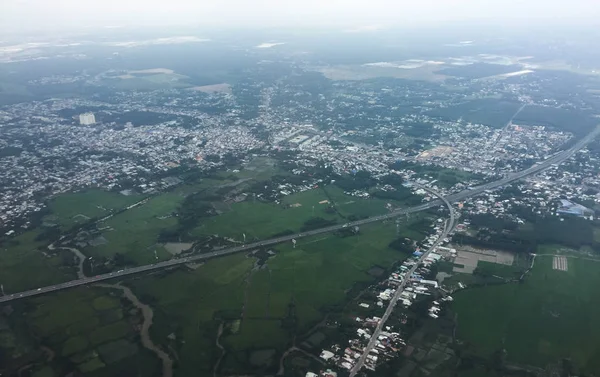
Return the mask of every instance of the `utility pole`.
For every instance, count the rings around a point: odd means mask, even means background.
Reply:
[[[5,294],[3,284],[0,284],[0,289],[3,297]]]
[[[243,242],[246,243],[246,235],[247,234],[243,233]]]

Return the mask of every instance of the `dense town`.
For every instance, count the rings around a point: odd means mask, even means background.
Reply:
[[[508,123],[504,127],[496,128],[463,120],[449,121],[427,114],[408,114],[397,117],[364,116],[351,108],[358,100],[367,100],[368,107],[389,99],[391,89],[378,94],[371,92],[354,92],[354,83],[338,89],[323,113],[310,106],[312,99],[303,104],[293,95],[287,105],[273,105],[295,89],[304,92],[293,85],[267,87],[262,83],[241,84],[241,94],[253,90],[258,93],[259,111],[251,120],[243,114],[253,111],[231,92],[199,93],[173,89],[150,92],[117,92],[111,102],[83,99],[57,99],[4,106],[0,112],[1,126],[0,149],[2,154],[0,180],[4,188],[0,202],[2,228],[12,233],[17,226],[28,227],[27,217],[43,209],[45,201],[53,195],[92,186],[118,191],[133,189],[141,193],[151,193],[166,187],[154,178],[157,174],[168,175],[169,170],[191,162],[200,169],[209,169],[223,165],[223,156],[242,158],[252,152],[291,150],[298,154],[298,168],[314,166],[316,160],[342,175],[364,170],[377,177],[392,172],[447,193],[467,188],[472,184],[523,169],[556,153],[574,135],[540,126]],[[582,200],[595,201],[599,182],[591,172],[595,171],[599,160],[585,150],[575,158],[578,169],[556,167],[519,184],[523,197],[497,200],[497,194],[490,193],[468,204],[468,210],[478,213],[508,214],[512,205],[535,206],[539,212],[556,211],[557,199],[571,200],[575,196]],[[450,178],[444,185],[421,171],[433,166],[464,173],[463,179]],[[450,100],[442,95],[435,105],[444,110]],[[375,124],[370,127],[351,126],[357,119]],[[505,89],[502,85],[494,84],[481,93]],[[522,108],[533,105],[532,98],[523,97]],[[224,110],[207,114],[208,107]],[[368,192],[355,191],[354,195],[368,196]]]
[[[463,39],[445,32],[436,38],[364,30],[308,35],[249,33],[190,32],[190,36],[138,35],[134,30],[108,29],[106,34],[51,38],[46,42],[0,40],[0,376],[247,376],[342,377],[503,376],[544,377],[597,375],[600,365],[586,336],[598,333],[598,300],[600,237],[600,94],[594,33],[582,44],[554,38],[562,29],[542,27],[549,40],[537,43],[528,24],[526,36],[500,38],[496,31],[485,43],[483,34]]]

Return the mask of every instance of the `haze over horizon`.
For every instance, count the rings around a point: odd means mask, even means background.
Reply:
[[[262,0],[254,1],[232,0],[207,0],[200,2],[185,0],[61,0],[5,0],[0,3],[0,33],[12,34],[48,31],[81,31],[111,27],[144,27],[189,26],[234,28],[307,27],[332,28],[352,32],[370,31],[391,28],[402,28],[427,27],[446,23],[477,22],[488,20],[508,26],[571,25],[591,25],[600,15],[600,7],[593,0],[574,0],[567,2],[563,0],[491,0],[487,1],[467,0],[444,1],[440,0],[424,0],[410,3],[387,0],[332,0],[325,2],[317,0],[291,1]]]

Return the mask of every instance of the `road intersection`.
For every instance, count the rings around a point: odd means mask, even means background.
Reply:
[[[429,192],[439,197],[444,203],[448,209],[450,214],[449,220],[446,223],[444,229],[433,244],[425,251],[419,259],[404,275],[402,282],[397,288],[394,295],[391,299],[385,312],[381,319],[378,323],[366,347],[354,366],[350,371],[350,377],[354,377],[362,367],[369,354],[374,348],[384,325],[393,311],[406,285],[410,280],[410,278],[421,264],[429,255],[448,235],[455,228],[455,213],[450,203],[440,194],[433,190],[424,188]]]
[[[187,257],[174,259],[154,264],[130,268],[91,277],[84,278],[22,292],[7,295],[0,297],[0,303],[11,301],[98,282],[172,267],[189,263],[197,262],[256,248],[273,245],[301,238],[335,231],[350,226],[359,226],[437,207],[443,204],[443,200],[435,200],[409,208],[399,209],[384,215],[380,215],[344,224],[340,224],[309,231],[265,240]],[[452,203],[480,194],[488,190],[494,189],[537,173],[559,163],[567,159],[590,142],[600,134],[600,124],[591,132],[577,142],[567,150],[560,152],[537,164],[520,172],[512,173],[499,180],[483,184],[445,197],[445,201]]]

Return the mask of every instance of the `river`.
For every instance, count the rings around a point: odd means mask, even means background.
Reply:
[[[153,322],[153,311],[151,307],[141,302],[136,295],[132,292],[130,288],[117,284],[97,284],[97,286],[108,288],[121,290],[126,298],[137,308],[140,309],[143,315],[143,323],[140,332],[141,341],[143,346],[157,355],[157,356],[162,362],[162,377],[173,377],[173,362],[169,355],[156,345],[153,342],[149,334],[149,330]]]

